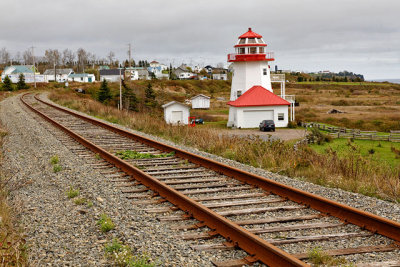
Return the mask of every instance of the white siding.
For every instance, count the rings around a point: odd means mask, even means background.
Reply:
[[[167,123],[176,124],[184,124],[188,124],[188,118],[190,115],[189,111],[189,107],[187,107],[181,104],[176,103],[164,108],[164,118]]]
[[[276,127],[287,127],[288,121],[288,106],[261,106],[259,107],[230,107],[229,114],[229,119],[228,126],[232,126],[243,128],[257,128],[262,120],[273,119]],[[284,113],[284,120],[278,121],[278,113]]]
[[[209,109],[210,107],[210,99],[202,96],[198,96],[196,97],[194,97],[191,101],[193,110],[194,109]]]

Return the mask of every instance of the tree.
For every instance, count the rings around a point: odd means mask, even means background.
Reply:
[[[67,64],[72,66],[73,63],[75,59],[75,53],[72,51],[68,49],[64,49],[66,50],[63,50],[62,61],[62,63],[64,66],[67,65]]]
[[[83,72],[84,72],[85,66],[86,61],[87,62],[88,56],[87,52],[82,48],[79,48],[77,51],[78,67],[79,68],[80,66],[80,70]]]
[[[155,98],[156,96],[154,90],[153,91],[151,83],[148,83],[148,85],[145,91],[145,104],[148,106],[155,106],[156,102],[155,103]]]
[[[12,91],[13,89],[12,83],[9,77],[6,75],[3,81],[2,90],[7,91]]]
[[[98,95],[98,100],[103,103],[110,100],[112,97],[107,81],[104,79],[101,85]]]
[[[107,56],[107,57],[109,61],[110,66],[113,65],[113,61],[115,56],[115,53],[112,51],[110,51],[108,55]]]
[[[10,62],[11,56],[10,54],[4,46],[0,51],[0,64],[8,64]]]
[[[27,65],[33,65],[33,58],[32,51],[31,49],[27,49],[27,50],[23,52],[23,57],[22,55],[24,62],[24,64]]]
[[[25,82],[25,78],[23,74],[22,73],[19,75],[19,79],[17,83],[17,90],[26,89],[30,88],[29,87]]]
[[[126,81],[122,80],[122,84],[123,88],[124,88],[122,93],[123,97],[123,105],[125,109],[134,111],[138,111],[137,107],[138,101],[138,100],[135,93],[133,92],[132,88],[128,87],[125,82]]]

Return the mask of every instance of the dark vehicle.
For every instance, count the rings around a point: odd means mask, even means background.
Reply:
[[[76,91],[76,92],[84,94],[86,93],[84,89],[78,88],[74,90]]]
[[[204,124],[204,120],[200,118],[193,120],[191,120],[192,125],[193,123],[196,124]]]
[[[275,124],[273,120],[264,120],[260,123],[259,127],[260,131],[275,131]]]

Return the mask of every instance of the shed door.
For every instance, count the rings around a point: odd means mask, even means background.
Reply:
[[[243,112],[243,128],[254,128],[259,127],[260,122],[263,120],[273,120],[274,118],[274,111],[272,110],[246,110],[244,111]]]
[[[183,112],[181,111],[172,111],[171,118],[171,122],[173,123],[177,123],[179,121],[181,124],[183,121]]]

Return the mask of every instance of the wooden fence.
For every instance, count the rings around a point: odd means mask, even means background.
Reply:
[[[391,130],[389,134],[381,135],[377,135],[377,131],[364,131],[357,129],[350,129],[339,127],[335,127],[324,125],[325,124],[314,123],[302,123],[302,127],[315,127],[321,130],[329,131],[329,135],[335,138],[351,138],[365,140],[389,141],[392,142],[400,142],[400,131],[395,131]]]

